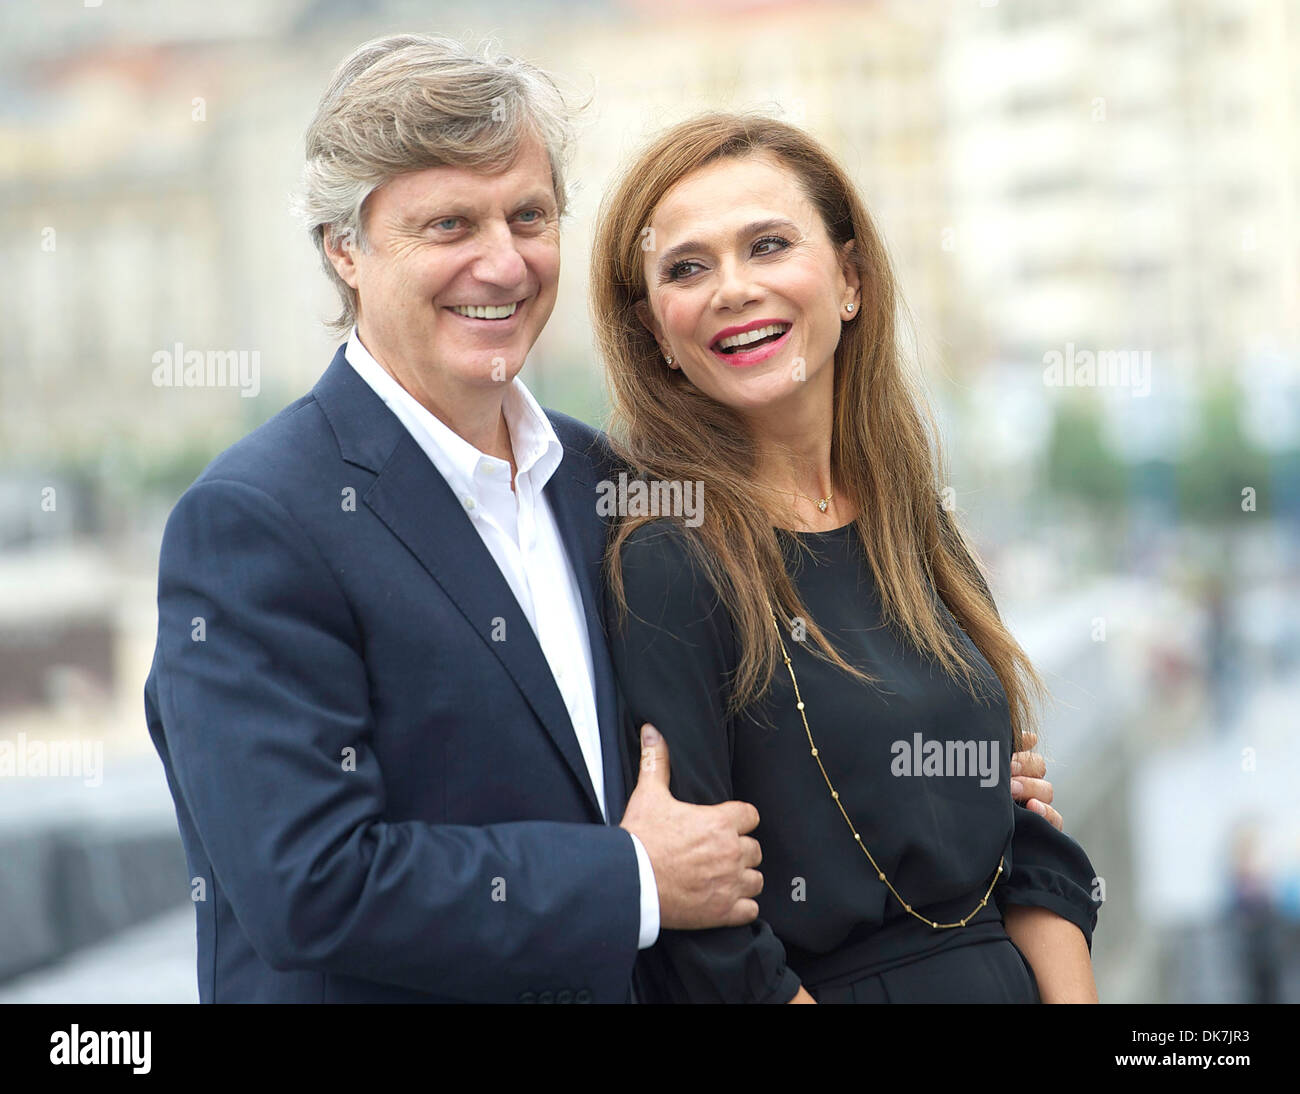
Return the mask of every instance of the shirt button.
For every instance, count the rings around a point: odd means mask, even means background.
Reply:
[[[475,507],[475,502],[473,498],[468,496],[463,498],[463,503],[466,510],[473,510]]]

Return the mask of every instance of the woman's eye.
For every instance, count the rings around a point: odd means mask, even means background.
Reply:
[[[679,280],[690,272],[689,267],[697,266],[699,264],[690,260],[682,260],[672,265],[668,270],[666,275],[666,279],[672,281]]]
[[[781,251],[790,246],[790,240],[782,238],[778,235],[764,235],[762,239],[754,240],[754,255],[771,255],[777,251]]]

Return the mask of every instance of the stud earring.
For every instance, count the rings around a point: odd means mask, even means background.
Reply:
[[[670,355],[665,355],[665,360],[667,365],[671,367],[674,362],[674,358]]]
[[[854,309],[855,305],[852,303],[847,303],[845,306],[845,310],[850,313],[852,313]]]

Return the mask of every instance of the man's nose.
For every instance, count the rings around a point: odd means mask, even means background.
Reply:
[[[517,248],[515,238],[508,225],[500,223],[484,229],[480,237],[481,252],[474,264],[473,273],[478,280],[508,288],[519,286],[526,276],[526,265]]]

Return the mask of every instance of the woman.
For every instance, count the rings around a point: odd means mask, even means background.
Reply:
[[[701,932],[664,932],[651,964],[658,994],[676,1001],[1096,1001],[1090,961],[1095,872],[1079,845],[1007,795],[1011,753],[1030,730],[1039,678],[999,617],[956,523],[940,503],[936,467],[918,402],[904,381],[894,338],[895,286],[883,244],[847,176],[819,144],[795,127],[765,118],[712,113],[675,126],[642,151],[602,207],[592,262],[593,311],[615,403],[612,434],[630,468],[652,482],[702,485],[703,503],[689,521],[630,515],[616,525],[608,557],[612,649],[633,724],[653,723],[669,743],[672,790],[680,799],[708,804],[738,797],[758,807],[765,883],[755,924]]]

